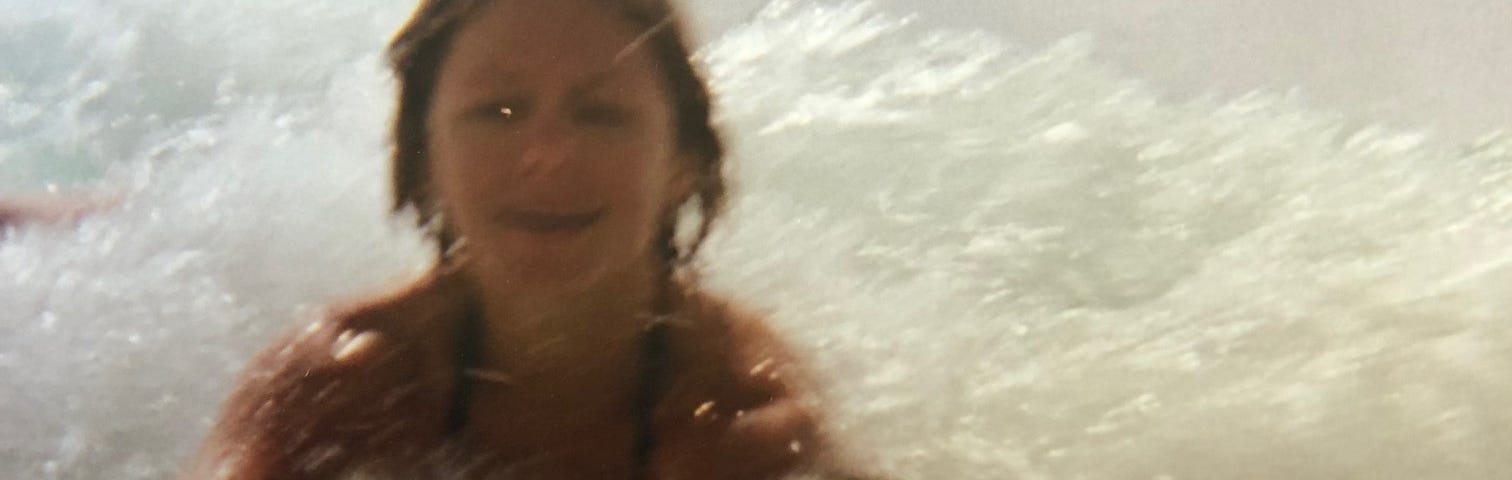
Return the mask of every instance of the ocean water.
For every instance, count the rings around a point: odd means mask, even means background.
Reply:
[[[720,101],[720,118],[732,140],[736,200],[702,262],[711,285],[767,313],[822,373],[837,436],[882,470],[904,479],[1512,478],[1512,376],[1512,294],[1512,134],[1488,132],[1471,140],[1374,124],[1284,93],[1174,100],[1141,79],[1097,59],[1095,38],[1073,36],[1043,47],[1024,47],[994,33],[935,28],[875,4],[778,2],[708,39],[700,54]],[[122,202],[70,229],[39,227],[16,231],[0,247],[0,476],[22,479],[148,479],[169,477],[195,446],[243,360],[275,332],[323,304],[403,281],[426,267],[426,245],[386,212],[384,131],[393,95],[377,49],[408,12],[409,2],[5,0],[0,21],[0,192],[54,185],[116,191]]]

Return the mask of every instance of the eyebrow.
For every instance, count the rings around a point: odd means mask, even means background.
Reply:
[[[517,72],[500,69],[492,65],[469,72],[465,79],[466,88],[484,90],[496,87],[500,84],[507,84],[515,82],[523,76]],[[569,90],[569,94],[576,96],[586,96],[590,91],[602,87],[611,80],[615,73],[618,65],[611,65],[610,67],[587,75]]]
[[[609,68],[589,75],[585,79],[574,86],[568,91],[575,95],[584,95],[588,92],[600,87],[607,83],[614,72],[614,65]]]
[[[464,78],[465,85],[469,87],[481,87],[485,88],[494,86],[499,83],[504,82],[515,82],[521,75],[515,72],[503,70],[490,63],[477,68],[474,68],[467,72]]]

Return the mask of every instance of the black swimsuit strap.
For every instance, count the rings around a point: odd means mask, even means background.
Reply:
[[[463,432],[469,420],[469,407],[474,385],[468,372],[481,366],[482,336],[482,322],[480,309],[475,302],[469,302],[457,330],[455,343],[457,355],[456,369],[454,373],[456,390],[446,419],[445,428],[448,437],[455,438]]]
[[[665,390],[670,368],[670,356],[668,351],[667,324],[663,321],[657,321],[648,327],[643,339],[635,402],[635,436],[633,450],[635,469],[634,480],[643,480],[647,478],[651,454],[656,443],[654,423],[654,410],[661,399],[661,395]]]
[[[654,411],[666,386],[670,364],[669,359],[666,321],[656,321],[647,328],[642,339],[634,406],[635,435],[633,449],[635,472],[632,478],[636,480],[646,479],[652,451],[655,445],[654,424]],[[445,430],[449,437],[456,438],[463,432],[469,421],[469,407],[475,384],[468,371],[481,367],[483,322],[480,308],[474,303],[470,303],[458,329],[456,341],[458,355],[455,373],[456,390],[446,419]]]

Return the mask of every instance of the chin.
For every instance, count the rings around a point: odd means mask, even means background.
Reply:
[[[479,251],[492,253],[476,262],[477,273],[492,278],[512,291],[527,295],[558,296],[585,293],[596,288],[635,265],[635,260],[622,246],[595,238],[577,238],[566,241],[545,242],[540,239],[527,237],[503,237],[500,241]]]
[[[505,268],[509,285],[518,291],[541,295],[564,295],[583,292],[590,289],[605,277],[607,269],[587,262],[575,261],[558,262],[543,258],[536,257],[517,260],[509,263]]]

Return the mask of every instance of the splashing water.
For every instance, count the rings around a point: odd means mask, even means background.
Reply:
[[[825,378],[838,434],[898,478],[998,479],[1003,478],[1506,478],[1511,476],[1512,396],[1512,329],[1504,314],[1512,305],[1512,135],[1493,135],[1464,146],[1426,135],[1357,127],[1284,95],[1174,103],[1090,60],[1091,41],[1074,37],[1043,51],[1025,51],[988,34],[924,29],[863,4],[812,6],[780,1],[702,50],[732,142],[739,197],[704,259],[711,284],[763,309],[808,352]],[[0,252],[0,470],[8,478],[163,478],[192,450],[243,360],[300,311],[399,281],[425,268],[426,246],[385,214],[384,127],[393,94],[376,49],[405,15],[408,1],[350,6],[282,0],[219,5],[145,0],[104,3],[27,1],[0,18],[0,167],[0,189],[88,181],[129,192],[122,205],[68,230],[37,228],[15,232]]]

